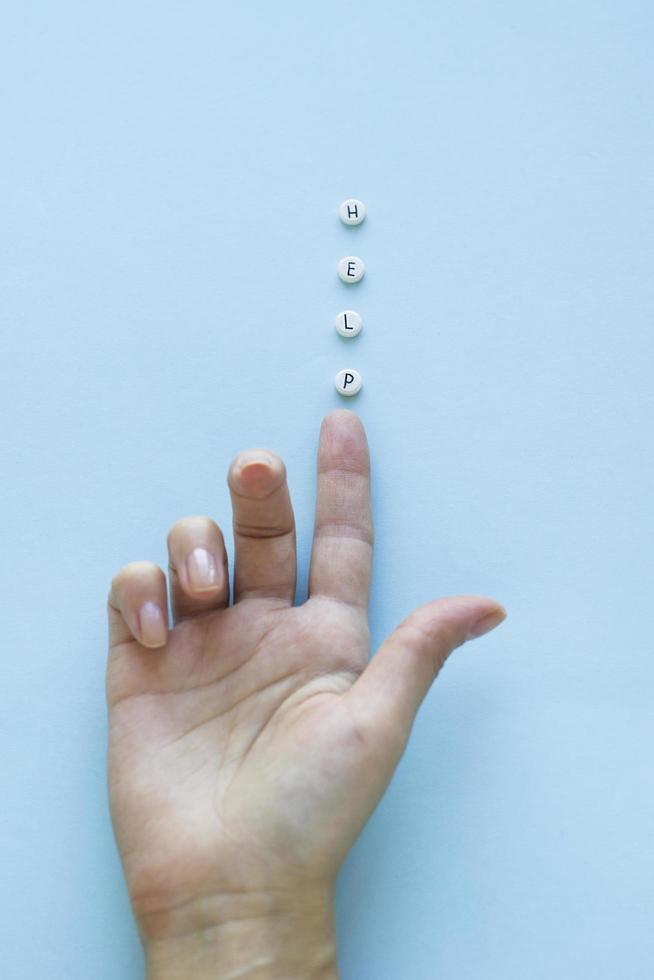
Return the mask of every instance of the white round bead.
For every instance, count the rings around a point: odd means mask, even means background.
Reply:
[[[357,312],[350,310],[346,310],[337,315],[335,321],[335,328],[341,336],[348,338],[354,338],[361,330],[363,321],[361,317]]]
[[[362,378],[358,371],[352,368],[339,371],[335,378],[335,385],[340,394],[347,396],[351,396],[355,395],[361,390],[362,384]]]
[[[355,256],[345,256],[338,262],[338,274],[342,281],[349,283],[354,283],[358,282],[363,278],[365,270],[365,266],[362,260]]]
[[[342,222],[347,225],[357,225],[363,222],[366,215],[366,206],[360,200],[354,199],[347,199],[340,204],[339,209],[339,215]]]

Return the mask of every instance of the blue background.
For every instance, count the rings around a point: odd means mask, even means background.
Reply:
[[[349,858],[339,881],[338,918],[343,980],[592,980],[651,977],[654,856],[652,589],[652,446],[653,9],[646,0],[361,3],[21,2],[2,14],[1,218],[3,547],[1,905],[3,978],[113,980],[141,977],[142,961],[111,833],[105,797],[104,602],[110,575],[132,558],[165,562],[165,531],[181,515],[206,512],[230,525],[224,472],[236,450],[267,444],[285,456],[296,508],[304,585],[312,519],[316,436],[322,414],[340,403],[331,379],[345,365],[361,370],[365,389],[353,404],[367,425],[373,457],[377,536],[372,621],[375,643],[416,604],[441,594],[479,591],[503,600],[511,615],[502,629],[452,658],[421,710],[411,743],[388,793]],[[354,288],[337,281],[336,261],[351,252],[366,259],[368,276]],[[348,306],[362,312],[365,330],[354,342],[337,337],[332,318]],[[349,195],[366,201],[370,217],[357,229],[340,225],[336,206]]]

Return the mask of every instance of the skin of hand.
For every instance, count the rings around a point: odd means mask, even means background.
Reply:
[[[319,442],[316,512],[307,601],[295,607],[296,557],[294,520],[283,461],[269,449],[241,452],[227,473],[233,509],[234,552],[233,605],[223,536],[215,523],[202,516],[176,522],[168,535],[170,600],[176,625],[169,626],[166,577],[160,567],[144,561],[125,566],[113,579],[108,605],[110,641],[107,675],[109,723],[109,793],[112,819],[132,906],[144,947],[148,978],[335,978],[337,974],[332,903],[335,878],[342,861],[382,795],[405,748],[417,710],[449,653],[464,641],[489,631],[505,619],[505,610],[493,599],[467,595],[434,601],[414,611],[369,659],[368,603],[373,536],[370,503],[369,455],[363,426],[354,412],[334,411],[323,420]]]

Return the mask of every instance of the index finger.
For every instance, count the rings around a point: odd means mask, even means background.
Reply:
[[[346,410],[338,410],[326,415],[321,428],[318,453],[317,495],[313,545],[309,579],[309,594],[324,596],[366,609],[369,597],[373,539],[373,530],[370,499],[370,466],[368,446],[364,427],[356,414]]]

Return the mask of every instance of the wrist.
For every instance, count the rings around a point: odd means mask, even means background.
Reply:
[[[271,980],[338,980],[332,892],[303,892],[270,894],[247,892],[225,895],[212,895],[177,907],[158,922],[157,935],[152,935],[152,927],[141,928],[145,948],[147,980]]]

